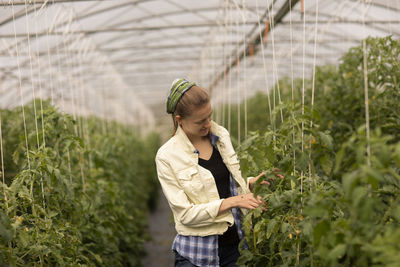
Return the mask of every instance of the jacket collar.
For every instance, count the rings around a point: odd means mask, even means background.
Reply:
[[[178,140],[183,146],[185,151],[186,151],[190,153],[198,153],[197,149],[195,148],[179,124],[178,125],[178,127],[175,136]],[[220,137],[219,129],[218,128],[218,124],[213,121],[211,121],[210,137],[212,145],[215,146]]]

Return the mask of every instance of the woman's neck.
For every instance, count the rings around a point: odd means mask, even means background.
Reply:
[[[188,138],[193,145],[201,143],[205,141],[209,140],[209,134],[205,136],[188,136]]]

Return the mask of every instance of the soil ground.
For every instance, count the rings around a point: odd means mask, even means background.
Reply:
[[[149,215],[149,232],[152,238],[153,239],[145,243],[145,248],[147,255],[143,258],[142,263],[143,267],[169,267],[174,266],[174,256],[171,250],[172,243],[176,233],[173,220],[171,211],[165,198],[161,190],[160,191],[159,202],[157,208],[154,212]]]

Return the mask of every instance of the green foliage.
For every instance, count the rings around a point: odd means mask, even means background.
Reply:
[[[335,72],[330,68],[318,68],[316,74],[316,88],[323,89],[323,93],[316,92],[316,99],[319,110],[324,116],[323,127],[331,130],[334,138],[339,144],[343,142],[362,125],[365,124],[364,81],[363,50],[363,45],[350,49],[348,53],[342,57],[341,63]],[[398,74],[400,73],[400,42],[392,39],[391,37],[384,38],[370,38],[366,39],[367,60],[369,109],[370,123],[371,128],[380,127],[383,133],[395,136],[394,142],[400,140],[398,133],[400,129],[400,110],[398,104],[400,101],[400,79]]]
[[[61,113],[48,103],[37,101],[26,106],[24,110],[26,126],[25,134],[21,108],[1,111],[4,155],[5,162],[4,171],[6,182],[0,186],[0,263],[7,263],[12,266],[138,266],[143,252],[143,243],[147,236],[145,231],[148,206],[157,187],[155,170],[153,158],[159,145],[158,136],[150,136],[145,140],[136,137],[129,128],[112,122],[107,126],[114,131],[104,131],[105,122],[95,118],[78,118],[74,120],[71,116]],[[43,116],[39,110],[39,104],[43,104]],[[35,120],[34,103],[38,109]]]
[[[255,175],[267,169],[264,179],[270,181],[270,186],[260,185],[260,178],[254,189],[254,195],[260,195],[268,203],[266,212],[259,208],[249,212],[243,223],[249,250],[243,250],[238,263],[242,266],[398,266],[400,226],[400,128],[400,91],[399,76],[400,42],[387,38],[366,39],[368,63],[368,86],[370,121],[370,133],[367,139],[364,96],[363,51],[362,46],[352,48],[342,59],[338,68],[327,66],[318,68],[316,73],[315,96],[314,106],[310,109],[311,81],[305,81],[306,93],[304,112],[301,104],[291,102],[292,98],[287,78],[280,81],[283,104],[275,106],[271,115],[267,114],[269,124],[265,129],[251,132],[238,149],[244,176]],[[301,90],[299,80],[294,80],[294,99],[299,99],[298,94]],[[271,92],[271,99],[277,95]],[[277,178],[279,173],[284,179]]]

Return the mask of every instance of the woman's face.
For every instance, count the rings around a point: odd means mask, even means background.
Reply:
[[[183,130],[189,138],[203,137],[208,135],[211,127],[212,110],[210,102],[199,108],[195,108],[189,116],[182,118],[179,115],[176,117]]]

